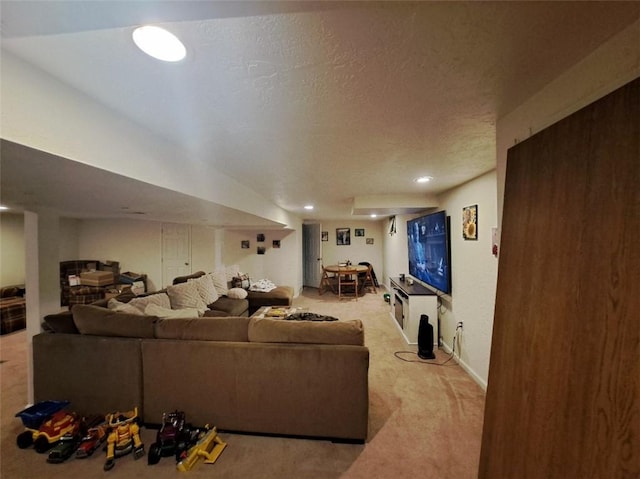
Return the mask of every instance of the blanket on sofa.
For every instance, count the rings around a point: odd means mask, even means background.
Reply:
[[[250,291],[261,292],[269,292],[277,288],[278,286],[271,281],[267,279],[261,279],[252,283],[249,288]]]

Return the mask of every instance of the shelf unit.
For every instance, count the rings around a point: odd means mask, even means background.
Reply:
[[[412,285],[396,277],[390,279],[391,292],[390,309],[390,314],[394,321],[398,326],[408,344],[417,344],[420,318],[423,313],[429,316],[429,322],[433,327],[434,335],[434,346],[438,347],[439,332],[438,317],[437,296],[435,292],[414,281]],[[397,314],[402,316],[401,320],[396,319]]]

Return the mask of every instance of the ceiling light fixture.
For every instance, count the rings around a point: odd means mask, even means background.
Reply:
[[[143,52],[159,60],[170,62],[176,62],[182,60],[186,55],[186,48],[178,38],[168,31],[162,28],[154,26],[142,26],[135,29],[132,36],[135,43]]]
[[[314,206],[312,205],[306,205],[305,204],[304,209],[309,210],[313,210],[314,208]]]
[[[6,206],[0,205],[0,210],[7,210],[10,209]]]
[[[418,177],[413,180],[414,182],[419,183],[425,183],[430,182],[433,178],[430,176],[421,176],[423,177]]]
[[[376,218],[377,216],[378,215],[374,213],[369,216],[372,218]]]

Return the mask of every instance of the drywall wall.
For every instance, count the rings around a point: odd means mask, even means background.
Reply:
[[[462,320],[464,326],[456,352],[459,362],[478,383],[485,388],[487,384],[496,290],[498,259],[492,253],[492,228],[497,227],[496,172],[495,170],[439,196],[441,208],[446,210],[451,219],[452,295],[441,298],[440,319],[440,331],[446,350],[452,350],[456,324]],[[478,205],[477,222],[477,240],[464,240],[462,232],[462,208],[473,205]]]
[[[226,230],[224,237],[223,255],[225,266],[238,265],[242,273],[248,274],[253,281],[264,279],[270,280],[276,284],[293,286],[297,296],[302,283],[299,267],[302,255],[301,246],[301,234],[296,230]],[[249,241],[249,248],[242,248],[242,241]],[[258,241],[258,235],[264,235],[264,241]],[[258,254],[258,248],[263,248],[263,254]]]
[[[385,264],[383,256],[383,228],[384,221],[349,220],[331,221],[326,220],[321,223],[321,230],[327,232],[328,241],[321,241],[323,265],[335,264],[349,260],[354,264],[365,262],[370,262],[380,284],[385,276]],[[350,245],[338,245],[336,229],[349,228]],[[364,230],[364,236],[356,236],[356,229]],[[371,239],[372,244],[367,244],[367,239]]]
[[[24,219],[23,214],[5,213],[0,214],[0,286],[4,286],[25,283],[25,249],[24,226]]]

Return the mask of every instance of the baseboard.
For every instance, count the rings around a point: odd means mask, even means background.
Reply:
[[[455,361],[467,372],[476,383],[486,392],[487,388],[487,383],[464,361],[460,358],[457,352],[454,355]],[[451,354],[452,352],[452,348],[442,340],[442,348],[446,353]]]

